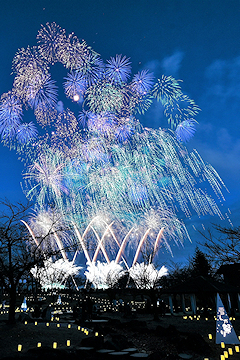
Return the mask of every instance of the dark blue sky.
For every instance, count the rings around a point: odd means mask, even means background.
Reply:
[[[1,2],[0,28],[0,94],[12,88],[11,63],[17,48],[35,45],[37,33],[41,24],[54,21],[69,32],[75,32],[78,37],[83,39],[106,60],[118,53],[131,58],[133,74],[144,68],[149,68],[154,71],[156,77],[163,74],[170,75],[183,80],[182,90],[201,107],[201,112],[196,119],[199,123],[195,137],[188,145],[189,149],[196,148],[205,161],[210,162],[221,176],[230,192],[225,192],[226,202],[222,207],[224,211],[229,207],[232,213],[231,218],[234,225],[239,226],[240,207],[239,203],[240,195],[238,190],[240,173],[240,129],[239,125],[240,103],[240,1],[230,0],[175,0],[134,0],[100,0],[52,1],[13,0],[8,2]],[[24,200],[20,185],[23,166],[17,159],[16,153],[0,145],[1,174],[0,179],[0,197],[6,197],[13,201]],[[154,107],[144,118],[144,124],[149,127],[165,127],[166,125],[159,109]],[[187,222],[193,241],[200,237],[191,228],[191,224],[208,227],[211,222],[220,222],[217,218],[193,219]],[[176,253],[176,260],[181,259],[194,251],[195,245],[186,244],[185,250]],[[223,226],[229,222],[222,222]]]

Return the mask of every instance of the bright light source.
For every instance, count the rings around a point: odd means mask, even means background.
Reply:
[[[73,100],[76,102],[78,102],[80,98],[78,94],[76,94],[73,96]]]

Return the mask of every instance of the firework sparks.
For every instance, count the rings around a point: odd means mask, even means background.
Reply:
[[[133,262],[135,265],[145,247],[150,244],[153,258],[158,248],[164,247],[171,251],[171,240],[181,244],[189,238],[185,224],[176,217],[179,210],[189,218],[194,212],[199,216],[208,214],[222,216],[214,198],[224,199],[222,191],[224,184],[215,170],[201,158],[196,151],[188,153],[182,142],[190,140],[195,131],[195,118],[200,110],[193,100],[183,93],[179,81],[170,76],[163,76],[154,83],[154,75],[146,69],[131,77],[130,59],[125,56],[117,55],[106,62],[83,41],[79,41],[75,34],[67,35],[64,29],[54,23],[48,24],[38,32],[38,46],[19,50],[13,60],[13,71],[15,75],[12,91],[2,95],[0,106],[0,130],[3,141],[9,140],[18,142],[17,151],[26,159],[27,169],[24,174],[27,198],[36,199],[38,212],[47,211],[49,201],[74,229],[69,237],[69,243],[78,242],[79,248],[74,257],[82,250],[90,267],[102,255],[109,265],[115,258],[116,264],[122,259],[127,264],[123,255],[129,252],[129,247],[134,246],[136,250]],[[167,123],[175,130],[144,128],[137,119],[137,113],[143,114],[151,105],[154,98],[162,103]],[[79,113],[78,118],[72,110],[64,109],[64,103],[57,98],[57,88],[49,72],[50,67],[59,61],[68,71],[63,85],[66,96],[76,102]],[[33,108],[37,123],[42,127],[39,137],[33,123],[22,124],[22,107]],[[65,241],[57,232],[51,236],[50,245],[62,249]],[[42,227],[35,224],[34,229],[30,221],[31,230],[40,234]],[[213,198],[205,189],[207,186],[213,194]]]

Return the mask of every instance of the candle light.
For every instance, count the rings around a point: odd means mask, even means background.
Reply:
[[[224,351],[224,357],[227,358],[228,358],[228,351]]]

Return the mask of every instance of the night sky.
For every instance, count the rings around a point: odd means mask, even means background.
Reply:
[[[240,172],[240,129],[239,125],[240,101],[240,0],[235,0],[187,0],[145,0],[107,0],[45,1],[19,0],[5,1],[1,0],[0,29],[0,94],[12,89],[11,62],[18,48],[36,45],[36,36],[41,24],[54,21],[69,33],[74,32],[80,39],[84,39],[93,49],[99,53],[104,61],[117,54],[122,54],[131,58],[133,74],[142,69],[149,69],[154,72],[156,78],[164,74],[183,80],[182,90],[200,106],[202,112],[195,118],[198,122],[196,135],[187,146],[189,150],[196,149],[205,161],[211,163],[220,175],[229,191],[224,192],[226,200],[220,207],[224,214],[230,208],[233,226],[240,226],[239,217],[240,213],[238,183]],[[0,198],[6,197],[12,201],[24,201],[25,197],[21,189],[23,164],[17,160],[17,154],[0,144],[1,175],[0,180]],[[204,217],[200,219],[195,216],[186,222],[193,244],[186,243],[184,249],[173,249],[175,256],[174,261],[183,261],[194,252],[196,241],[202,239],[197,231],[193,231],[192,224],[198,229],[206,228],[213,223],[230,226],[228,221],[221,221],[217,218]],[[148,127],[168,127],[159,107],[155,106],[140,120]]]

